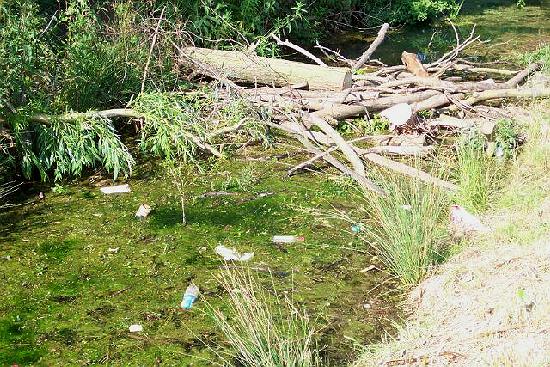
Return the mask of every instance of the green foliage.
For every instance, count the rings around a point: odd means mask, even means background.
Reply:
[[[247,367],[313,367],[321,365],[316,350],[314,342],[314,331],[311,326],[307,314],[296,307],[288,297],[281,294],[275,294],[275,300],[259,285],[249,272],[225,270],[220,278],[220,282],[229,296],[230,304],[229,311],[231,319],[227,317],[225,313],[218,309],[212,309],[214,321],[234,350],[232,354],[237,363],[229,362],[230,364]]]
[[[475,131],[468,135],[464,136],[457,146],[457,175],[459,186],[455,199],[462,205],[474,212],[482,212],[488,208],[491,197],[497,190],[507,164],[509,160],[516,157],[518,150],[518,144],[520,137],[517,126],[513,120],[498,120],[495,126],[493,139],[489,142],[485,136]]]
[[[85,168],[95,167],[99,165],[104,167],[113,174],[115,178],[121,173],[130,174],[134,161],[126,146],[122,143],[113,126],[111,121],[93,116],[69,121],[53,120],[49,125],[39,124],[27,124],[21,123],[14,125],[15,138],[19,145],[19,149],[23,174],[30,179],[35,168],[45,180],[49,171],[53,171],[55,180],[60,180],[64,177],[80,175]]]
[[[522,58],[525,64],[530,64],[536,62],[542,63],[543,69],[546,73],[550,72],[550,43],[542,46],[537,50],[533,52],[525,54]]]
[[[455,197],[457,202],[473,212],[479,212],[488,208],[489,201],[493,180],[493,170],[491,169],[494,165],[491,157],[488,157],[485,151],[485,140],[481,135],[477,135],[470,139],[464,139],[457,148],[457,167],[458,185],[459,189]]]
[[[365,201],[367,212],[370,217],[365,226],[365,239],[377,253],[390,272],[399,278],[404,284],[411,285],[418,283],[432,266],[443,258],[443,243],[447,236],[446,225],[448,202],[448,197],[442,190],[432,186],[428,186],[418,180],[405,179],[391,175],[380,176],[379,181],[383,189],[387,192],[387,196],[373,195],[368,195]]]

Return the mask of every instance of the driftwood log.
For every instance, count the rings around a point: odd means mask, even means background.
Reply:
[[[352,86],[352,77],[351,70],[347,68],[322,66],[302,63],[274,58],[264,58],[238,51],[225,51],[191,47],[181,48],[181,58],[200,64],[204,64],[211,68],[216,70],[234,82],[242,82],[250,84],[260,84],[281,87],[307,82],[310,90],[343,90]]]

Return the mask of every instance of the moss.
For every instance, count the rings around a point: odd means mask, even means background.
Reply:
[[[382,273],[363,274],[359,271],[371,262],[367,255],[344,249],[365,246],[359,239],[350,235],[346,224],[337,222],[329,226],[314,225],[313,218],[299,208],[330,208],[334,205],[344,207],[352,205],[354,200],[345,183],[308,175],[282,180],[283,166],[273,161],[252,164],[238,161],[226,161],[219,167],[193,179],[196,183],[188,194],[188,226],[182,226],[177,191],[163,176],[154,163],[140,169],[140,176],[130,181],[132,193],[119,195],[104,195],[88,183],[68,184],[59,193],[47,192],[45,200],[0,213],[0,249],[11,260],[0,260],[0,271],[4,284],[0,292],[1,327],[0,346],[17,352],[3,355],[2,363],[57,365],[61,363],[76,364],[152,365],[158,359],[167,365],[209,365],[198,357],[216,361],[217,356],[210,350],[224,341],[205,311],[205,301],[223,309],[227,299],[214,277],[222,263],[213,248],[220,244],[256,254],[250,265],[273,270],[273,279],[266,273],[258,273],[265,286],[293,292],[295,299],[308,310],[322,330],[322,342],[332,343],[327,356],[335,365],[350,357],[354,346],[344,336],[362,341],[375,340],[390,327],[389,318],[383,318],[362,308],[364,294],[388,278]],[[201,286],[202,296],[190,312],[182,312],[179,308],[182,294],[190,280]],[[272,234],[298,234],[306,236],[306,242],[279,248],[270,244]],[[230,178],[236,178],[230,182],[244,182],[245,175],[247,184],[225,186],[236,195],[200,199],[202,193],[221,187]],[[153,208],[150,218],[139,222],[133,215],[140,203],[149,203]],[[144,334],[128,335],[128,326],[136,322],[144,326]],[[395,300],[380,297],[380,310],[395,309]],[[373,298],[385,293],[392,287],[390,282],[370,293]],[[13,322],[16,315],[26,315],[19,324]],[[261,191],[274,194],[259,197]],[[109,248],[118,248],[118,253],[109,252]]]

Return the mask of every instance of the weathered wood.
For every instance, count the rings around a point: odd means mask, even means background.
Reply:
[[[351,69],[336,67],[326,67],[274,58],[265,58],[237,51],[225,51],[191,47],[181,48],[181,57],[191,61],[195,60],[216,70],[234,82],[256,83],[274,86],[286,86],[306,82],[311,90],[333,90],[337,91],[352,87],[352,81]]]
[[[349,176],[353,179],[365,190],[371,191],[382,196],[386,194],[380,187],[370,180],[365,177],[358,174],[354,171],[350,169],[331,155],[330,153],[326,153],[315,147],[313,143],[308,139],[310,139],[305,131],[305,129],[300,133],[280,125],[267,122],[266,125],[271,126],[292,134],[297,138],[308,151],[315,155],[320,155],[325,161],[333,166],[345,175]]]
[[[333,128],[322,118],[313,113],[306,116],[312,123],[318,127],[328,136],[333,140],[334,144],[336,144],[353,167],[355,172],[361,176],[365,176],[365,169],[363,164],[361,160],[357,154],[354,150],[342,137],[337,131]]]
[[[416,76],[421,77],[428,77],[429,75],[426,69],[421,62],[416,54],[403,51],[402,56],[401,54],[401,59],[406,69]]]
[[[410,177],[416,178],[424,182],[438,186],[449,190],[456,191],[457,189],[456,185],[444,180],[435,177],[423,171],[400,162],[397,162],[382,156],[378,154],[372,153],[368,153],[363,155],[363,157],[372,163]]]
[[[432,146],[405,145],[399,146],[385,145],[383,146],[376,146],[366,149],[356,148],[357,153],[361,155],[373,153],[381,155],[396,156],[405,156],[424,157],[434,152],[434,147]]]
[[[362,55],[353,66],[351,70],[357,70],[363,66],[370,58],[380,44],[382,43],[389,28],[390,27],[388,23],[384,23],[380,29],[375,40],[374,40],[370,46]]]
[[[464,103],[468,105],[473,105],[473,104],[488,100],[506,98],[546,98],[550,97],[550,88],[530,88],[528,89],[507,89],[491,90],[475,93],[470,97],[462,101]]]

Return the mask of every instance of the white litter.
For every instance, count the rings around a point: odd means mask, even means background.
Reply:
[[[406,103],[400,103],[389,108],[379,113],[381,114],[379,115],[389,120],[390,124],[389,129],[392,131],[398,127],[406,124],[413,115],[413,111],[411,106]]]
[[[143,329],[142,325],[136,324],[134,324],[129,327],[129,331],[132,333],[141,332],[143,331]]]
[[[111,253],[115,253],[115,254],[119,252],[120,247],[115,247],[117,248],[108,248],[108,252]]]
[[[235,248],[228,248],[222,245],[218,245],[215,249],[216,254],[222,256],[224,260],[229,261],[235,260],[236,261],[248,261],[252,259],[254,255],[254,253],[246,253],[240,254],[242,253],[237,252]]]
[[[455,231],[464,233],[479,232],[487,232],[491,229],[485,225],[476,217],[470,213],[462,207],[458,205],[451,205],[450,212],[450,217],[451,225]]]
[[[100,190],[102,193],[107,194],[126,193],[131,192],[130,186],[127,184],[123,184],[125,185],[111,186],[101,187]]]
[[[135,212],[135,217],[139,219],[145,219],[149,215],[151,211],[151,207],[147,204],[141,204],[138,209],[136,213]]]

